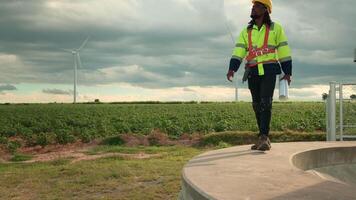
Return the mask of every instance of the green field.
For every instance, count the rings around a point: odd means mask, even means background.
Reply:
[[[174,104],[40,104],[18,105],[0,105],[0,149],[5,146],[13,153],[12,158],[0,164],[0,193],[1,199],[120,199],[177,199],[180,188],[181,176],[181,171],[185,163],[193,157],[203,152],[218,148],[228,147],[232,145],[250,144],[255,138],[257,129],[252,109],[250,103],[206,103],[202,104],[190,103]],[[86,151],[85,155],[102,155],[107,153],[142,154],[159,155],[143,159],[118,155],[94,160],[71,162],[74,158],[56,159],[47,162],[21,163],[21,161],[30,160],[37,155],[15,152],[19,145],[31,145],[65,144],[80,140],[86,142],[96,139],[105,138],[101,144],[115,144],[118,137],[109,137],[127,133],[131,135],[149,135],[156,130],[160,133],[165,133],[172,139],[176,139],[183,135],[199,133],[205,135],[202,139],[203,146],[142,146],[128,147],[124,145],[98,145]],[[274,103],[271,127],[272,131],[271,138],[273,142],[300,141],[316,141],[325,140],[325,104],[321,102],[293,102],[281,103]],[[349,103],[347,109],[345,122],[355,123],[356,103]]]
[[[0,143],[6,143],[8,138],[13,136],[23,139],[27,145],[34,145],[38,144],[43,145],[55,143],[65,144],[78,140],[86,142],[99,138],[126,133],[132,133],[146,135],[155,129],[167,134],[172,138],[178,138],[184,133],[190,134],[195,133],[200,133],[204,134],[213,132],[234,131],[257,131],[255,120],[250,103],[210,103],[198,104],[194,103],[186,104],[179,104],[58,104],[0,105]],[[325,131],[325,105],[321,102],[289,102],[285,103],[274,103],[271,130],[276,131],[283,131],[288,130],[304,132]],[[353,105],[355,109],[356,104]]]
[[[115,156],[89,161],[83,161],[70,164],[70,160],[54,160],[50,162],[38,162],[30,164],[18,163],[4,164],[0,163],[0,199],[4,200],[9,199],[61,199],[65,200],[70,199],[81,199],[85,200],[92,199],[147,200],[159,199],[172,200],[177,199],[180,190],[181,176],[181,172],[184,164],[194,156],[199,154],[208,149],[201,149],[186,147],[175,146],[169,147],[138,147],[134,148],[122,147],[100,146],[90,152],[92,154],[99,151],[103,153],[103,151],[127,153],[132,154],[142,152],[150,154],[158,154],[158,157],[143,159],[137,159]]]

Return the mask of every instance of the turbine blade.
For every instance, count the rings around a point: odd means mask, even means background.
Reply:
[[[78,63],[79,68],[82,68],[82,64],[79,53],[77,53],[77,57]]]
[[[230,36],[232,41],[233,45],[235,45],[235,41],[233,36],[232,33],[232,32],[227,20],[225,20],[225,25]]]
[[[62,50],[67,52],[72,53],[73,50],[60,48]]]
[[[227,31],[231,38],[233,45],[235,45],[235,40],[230,27],[229,24],[228,19],[226,13],[225,6],[224,8],[225,1],[223,1],[223,7],[224,23],[226,27]]]
[[[85,46],[89,39],[89,35],[86,39],[78,49],[79,52],[84,46]]]

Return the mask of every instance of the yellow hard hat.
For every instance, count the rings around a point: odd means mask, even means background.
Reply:
[[[252,0],[252,3],[259,2],[263,4],[267,7],[269,13],[271,14],[272,12],[272,0]]]

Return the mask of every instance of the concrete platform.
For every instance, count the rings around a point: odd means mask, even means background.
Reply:
[[[179,196],[180,200],[254,200],[258,199],[281,200],[324,200],[328,199],[337,200],[349,200],[356,199],[356,142],[304,142],[300,143],[280,143],[272,144],[272,150],[266,153],[257,151],[250,150],[250,145],[246,146],[240,146],[208,152],[194,158],[186,164],[182,172],[182,190]]]

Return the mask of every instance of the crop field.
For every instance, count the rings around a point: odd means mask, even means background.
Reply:
[[[44,145],[52,143],[64,144],[79,140],[88,142],[95,138],[99,138],[126,133],[131,133],[145,135],[149,134],[153,129],[167,134],[171,139],[178,138],[183,134],[220,132],[227,131],[257,131],[254,115],[250,103],[243,102],[241,103],[204,103],[200,104],[192,103],[161,104],[46,104],[12,105],[0,105],[0,143],[6,143],[8,138],[15,137],[23,139],[29,145]],[[283,131],[287,130],[308,132],[321,131],[325,131],[325,104],[321,102],[288,102],[284,103],[276,102],[273,107],[273,113],[271,125],[271,130],[276,131]],[[355,112],[348,112],[348,118],[352,119],[356,119]],[[356,104],[354,103],[349,105],[349,109],[356,111]]]
[[[143,104],[44,104],[14,105],[0,105],[0,148],[6,146],[13,154],[10,159],[0,158],[0,196],[4,199],[94,199],[176,199],[180,190],[181,176],[181,171],[185,163],[193,157],[207,151],[217,148],[225,148],[231,145],[228,141],[234,141],[236,145],[240,145],[237,140],[248,140],[257,130],[253,111],[250,103],[209,103]],[[325,131],[325,104],[321,102],[290,102],[282,103],[276,102],[273,107],[273,115],[271,125],[271,131],[292,132],[297,134],[284,135],[273,133],[274,141],[290,141],[319,140],[324,134],[319,132]],[[117,145],[111,141],[109,136],[116,136],[121,134],[136,135],[148,135],[156,130],[166,134],[172,139],[177,139],[185,135],[200,133],[208,137],[205,141],[216,146],[136,146],[132,147]],[[17,148],[25,143],[29,146],[41,145],[47,159],[41,160],[36,152],[16,152]],[[78,141],[88,142],[102,138],[106,138],[107,143],[96,145],[85,150],[79,147],[72,152],[70,148],[74,148],[76,144],[66,144]],[[345,115],[345,123],[356,123],[356,103],[349,103]],[[62,144],[57,153],[56,146],[49,144]],[[58,157],[68,150],[67,157]],[[80,152],[82,157],[74,157]],[[25,163],[33,158],[34,162]]]

